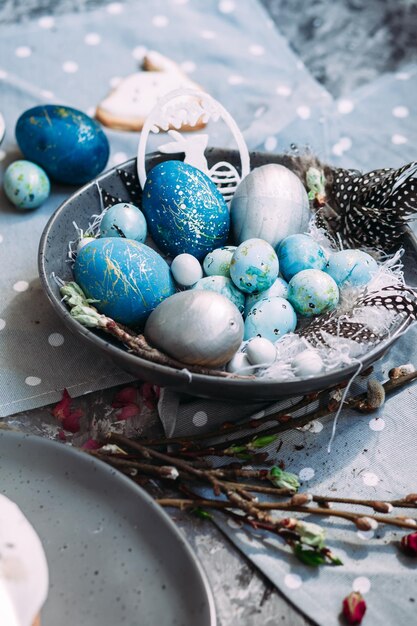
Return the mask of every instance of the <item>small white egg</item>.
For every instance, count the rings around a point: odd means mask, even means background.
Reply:
[[[176,283],[184,287],[189,287],[195,284],[203,275],[203,270],[197,258],[187,253],[182,253],[174,258],[171,265],[171,272]]]
[[[256,337],[251,339],[246,346],[246,354],[249,361],[252,365],[270,365],[276,360],[276,349],[273,343],[268,339],[261,337]]]
[[[226,367],[226,370],[231,373],[238,373],[244,368],[250,367],[250,363],[245,353],[237,352],[233,357],[228,363]],[[242,373],[251,373],[249,371]]]
[[[93,241],[95,241],[95,239],[94,237],[86,236],[84,237],[82,237],[78,243],[77,248],[77,252],[79,252],[84,246]]]
[[[300,377],[314,376],[322,372],[323,368],[323,362],[319,354],[313,350],[307,349],[296,356],[293,360],[291,364],[294,369],[296,375]]]

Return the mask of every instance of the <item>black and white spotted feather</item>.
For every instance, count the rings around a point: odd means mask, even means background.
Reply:
[[[131,202],[136,206],[140,207],[141,200],[142,196],[142,191],[138,179],[136,172],[132,174],[122,169],[117,169],[117,172],[123,182],[130,197]]]
[[[398,169],[381,169],[372,171],[362,175],[355,170],[349,170],[339,169],[334,171],[334,177],[328,203],[337,211],[337,228],[344,243],[351,247],[362,247],[386,250],[390,249],[396,244],[403,233],[404,226],[417,211],[417,162],[413,162]]]

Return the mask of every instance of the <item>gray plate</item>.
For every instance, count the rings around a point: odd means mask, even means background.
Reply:
[[[55,275],[66,281],[73,280],[72,272],[66,256],[69,241],[75,238],[74,221],[83,231],[87,228],[92,215],[101,212],[97,183],[112,195],[128,199],[127,192],[117,172],[117,168],[112,168],[75,193],[58,208],[46,226],[41,239],[39,251],[39,271],[42,285],[55,310],[69,328],[93,347],[106,354],[127,371],[139,378],[186,393],[219,399],[230,399],[253,402],[266,401],[308,393],[346,380],[357,371],[357,364],[304,380],[278,381],[259,379],[249,381],[196,374],[189,376],[188,372],[153,363],[128,352],[119,343],[113,342],[108,336],[84,327],[73,319],[61,298]],[[280,163],[288,167],[294,167],[288,156],[257,153],[251,153],[251,168],[257,167],[266,163]],[[206,151],[209,167],[219,161],[228,161],[239,167],[238,152],[213,148]],[[396,339],[392,335],[388,340],[381,342],[360,359],[364,368],[383,355]],[[184,155],[163,155],[155,153],[147,156],[148,169],[161,161],[169,159],[181,159]],[[137,159],[132,159],[119,167],[131,173],[135,171]],[[396,329],[399,333],[408,325],[404,321],[398,324]],[[415,244],[410,238],[410,247]]]
[[[0,456],[1,492],[16,502],[36,529],[43,543],[50,570],[50,589],[48,599],[42,612],[42,626],[197,626],[215,626],[216,620],[213,598],[205,575],[194,554],[171,520],[149,495],[131,481],[102,462],[56,442],[17,433],[0,432]]]

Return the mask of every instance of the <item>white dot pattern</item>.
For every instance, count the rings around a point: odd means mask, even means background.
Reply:
[[[368,486],[374,486],[378,485],[380,479],[379,478],[375,473],[371,472],[364,472],[362,475],[362,479],[364,484]]]
[[[265,48],[262,46],[258,44],[251,44],[249,48],[249,52],[254,56],[263,56],[265,53]]]
[[[207,424],[208,418],[208,416],[206,412],[200,410],[195,413],[192,419],[193,423],[196,427],[201,427]]]
[[[113,155],[112,159],[112,163],[115,165],[118,165],[128,160],[128,155],[124,152],[117,152]]]
[[[50,16],[43,16],[38,20],[38,24],[40,28],[47,29],[52,29],[55,25],[55,21],[54,17]]]
[[[6,321],[4,319],[0,319],[0,330],[3,330],[4,329],[6,325]]]
[[[122,4],[123,3],[113,2],[115,3],[111,3],[106,6],[106,10],[109,14],[114,15],[118,15],[122,13],[123,13],[124,8]]]
[[[13,289],[17,292],[23,292],[27,290],[29,286],[29,284],[27,281],[21,280],[19,281],[18,281],[13,285]]]
[[[243,83],[244,82],[244,78],[242,76],[234,74],[233,74],[229,76],[227,80],[230,85],[239,85]]]
[[[314,476],[315,475],[315,471],[312,467],[307,467],[300,470],[299,475],[300,480],[305,481],[311,480]]]
[[[302,583],[302,580],[300,576],[296,574],[286,574],[284,578],[284,584],[290,589],[295,590],[301,587]]]
[[[27,376],[25,380],[26,385],[31,386],[38,386],[42,382],[41,378],[34,376]]]
[[[162,15],[157,15],[152,18],[152,25],[158,28],[163,28],[167,26],[168,26],[169,22],[168,18],[166,16]]]
[[[63,345],[64,343],[64,337],[62,334],[58,333],[51,333],[48,338],[48,342],[51,346],[55,347],[59,347]]]
[[[408,141],[407,137],[404,136],[404,135],[397,133],[392,135],[391,140],[394,145],[399,145],[406,144]]]
[[[354,103],[352,100],[346,99],[342,99],[338,101],[337,106],[339,113],[343,114],[347,114],[351,113],[354,109]]]
[[[291,87],[287,86],[289,85],[281,84],[283,85],[278,85],[275,90],[278,95],[284,97],[288,97],[291,95],[292,91]]]
[[[141,62],[146,54],[147,50],[148,49],[144,46],[137,46],[132,50],[131,54],[133,58]]]
[[[353,582],[352,586],[352,590],[356,592],[360,592],[361,594],[365,594],[370,591],[371,586],[371,582],[368,577],[362,576],[361,576],[356,578]]]
[[[264,143],[264,147],[266,151],[274,151],[277,145],[277,141],[276,137],[272,136],[268,137],[267,137]]]
[[[371,430],[376,431],[382,431],[385,427],[385,421],[381,418],[374,418],[369,421],[369,426]]]
[[[303,105],[298,107],[297,107],[296,111],[298,116],[302,119],[305,120],[309,119],[311,115],[311,111],[309,107],[305,105]]]
[[[31,56],[32,52],[31,48],[27,46],[20,46],[16,48],[15,53],[16,57],[21,58],[26,58]]]
[[[224,14],[228,14],[234,12],[236,5],[234,1],[232,0],[221,0],[219,3],[218,7],[220,12]]]
[[[77,63],[73,61],[66,61],[62,64],[62,68],[64,72],[69,73],[77,73],[79,68]]]
[[[98,33],[92,32],[85,35],[84,41],[87,45],[91,46],[95,46],[101,43],[101,37]]]

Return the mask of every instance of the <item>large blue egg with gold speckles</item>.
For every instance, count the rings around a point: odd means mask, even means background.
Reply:
[[[288,281],[296,274],[301,271],[307,269],[316,269],[323,270],[326,264],[326,256],[322,247],[310,236],[303,234],[295,234],[287,237],[278,245],[277,252],[280,266],[280,270],[284,278]]]
[[[331,310],[335,308],[339,301],[339,289],[332,277],[323,271],[315,269],[306,269],[296,274],[289,282],[288,295],[288,299],[299,314],[309,317],[317,315]]]
[[[286,334],[295,330],[297,322],[296,314],[291,304],[283,298],[277,296],[275,297],[267,297],[260,300],[252,306],[246,318],[244,328],[244,339],[247,340],[256,337],[262,337],[274,342],[280,339]]]
[[[98,301],[94,305],[100,312],[123,324],[133,326],[141,326],[155,307],[163,300],[176,292],[168,265],[157,252],[146,245],[129,239],[111,237],[99,239],[90,242],[79,251],[74,266],[74,278],[88,297]]]
[[[346,249],[334,253],[330,256],[324,271],[330,275],[340,287],[347,285],[358,286],[363,286],[370,282],[373,276],[378,271],[378,265],[374,258],[364,251],[357,249]]]
[[[230,221],[228,208],[222,196],[214,184],[203,172],[181,161],[172,160],[160,163],[150,170],[143,190],[142,209],[146,218],[150,235],[161,251],[173,256],[183,253],[188,253],[201,260],[209,252],[225,244],[228,237]]]
[[[16,125],[16,140],[25,158],[38,164],[53,178],[59,182],[77,185],[85,184],[99,174],[104,168],[107,162],[109,154],[109,144],[106,136],[97,122],[81,111],[66,106],[54,105],[40,105],[25,111],[19,118]]]
[[[230,274],[231,278],[237,287],[246,293],[262,292],[268,289],[275,281],[278,275],[279,265],[277,256],[272,246],[267,242],[261,239],[253,238],[245,241],[239,245],[233,255],[230,267]]]

